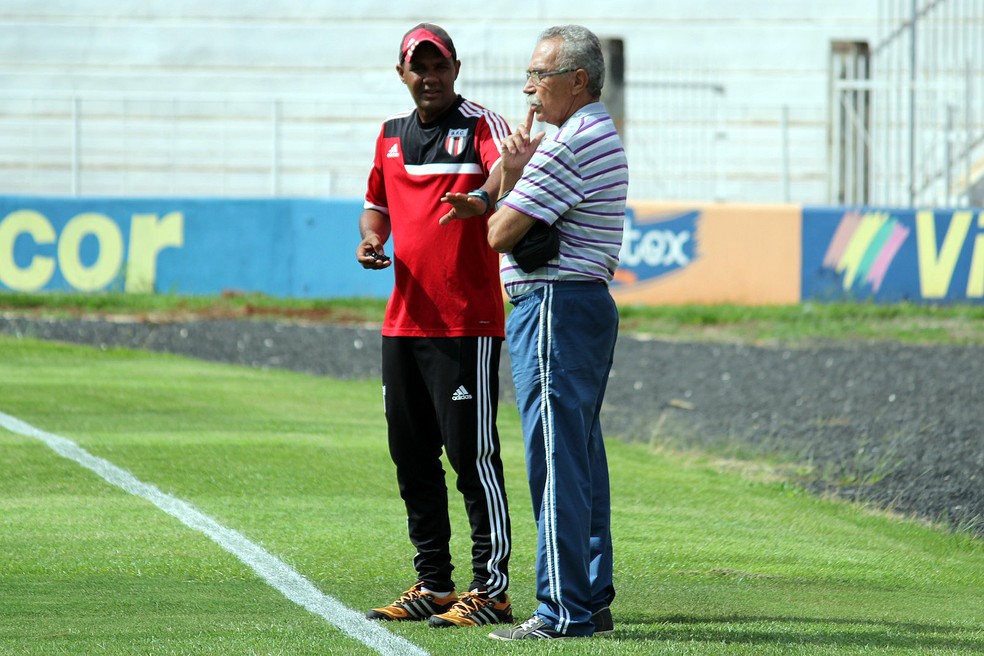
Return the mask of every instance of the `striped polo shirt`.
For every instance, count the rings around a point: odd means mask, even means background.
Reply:
[[[530,273],[524,273],[509,253],[501,259],[501,278],[508,294],[513,297],[529,292],[547,283],[559,281],[589,281],[610,282],[618,265],[623,230],[628,182],[628,168],[624,150],[612,119],[602,102],[594,102],[580,109],[561,126],[557,133],[544,139],[525,168],[522,176],[503,203],[524,214],[550,224],[556,223],[560,236],[560,253],[544,266]]]

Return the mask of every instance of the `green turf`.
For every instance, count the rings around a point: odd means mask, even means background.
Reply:
[[[392,631],[433,654],[974,654],[984,649],[984,541],[813,496],[755,466],[610,441],[618,597],[613,608],[618,631],[611,637],[531,645],[488,641],[487,629],[437,630],[418,624],[393,625]],[[412,581],[411,550],[386,448],[379,381],[337,381],[291,373],[252,370],[161,355],[36,343],[0,337],[0,411],[67,438],[206,513],[286,561],[323,591],[358,611],[389,601]],[[363,654],[372,652],[325,621],[287,600],[232,555],[142,499],[129,496],[36,440],[0,430],[0,654]],[[515,537],[511,592],[518,620],[532,613],[534,537],[516,411],[507,405],[499,413]],[[468,532],[461,503],[453,492],[456,562],[468,563]]]

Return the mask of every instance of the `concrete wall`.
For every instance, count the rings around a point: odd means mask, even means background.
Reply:
[[[451,31],[463,61],[494,52],[528,57],[536,33],[548,25],[569,22],[584,23],[600,35],[624,37],[627,59],[632,69],[657,65],[704,68],[724,83],[739,102],[824,103],[828,40],[873,38],[876,25],[875,0],[846,0],[779,2],[772,0],[700,0],[657,3],[647,0],[602,3],[551,1],[482,4],[480,17],[459,2],[364,0],[357,2],[287,0],[277,3],[242,0],[92,0],[82,3],[65,0],[3,0],[0,6],[0,87],[7,89],[138,91],[231,91],[328,94],[353,100],[395,99],[394,109],[406,103],[391,73],[401,33],[418,20],[436,20]]]

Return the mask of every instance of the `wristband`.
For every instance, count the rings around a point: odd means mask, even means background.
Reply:
[[[491,200],[489,194],[485,190],[481,189],[475,189],[466,195],[474,197],[481,199],[485,204],[484,210],[479,214],[487,214],[491,206]]]

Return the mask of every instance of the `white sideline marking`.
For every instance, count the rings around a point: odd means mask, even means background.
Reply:
[[[322,617],[348,635],[385,656],[428,656],[428,652],[372,622],[332,597],[323,593],[297,571],[236,531],[220,524],[185,501],[163,492],[154,486],[141,481],[125,470],[104,459],[91,454],[70,439],[45,432],[0,411],[0,426],[20,435],[40,440],[60,455],[89,469],[110,483],[136,496],[146,499],[187,526],[204,534],[248,566],[291,601]]]

